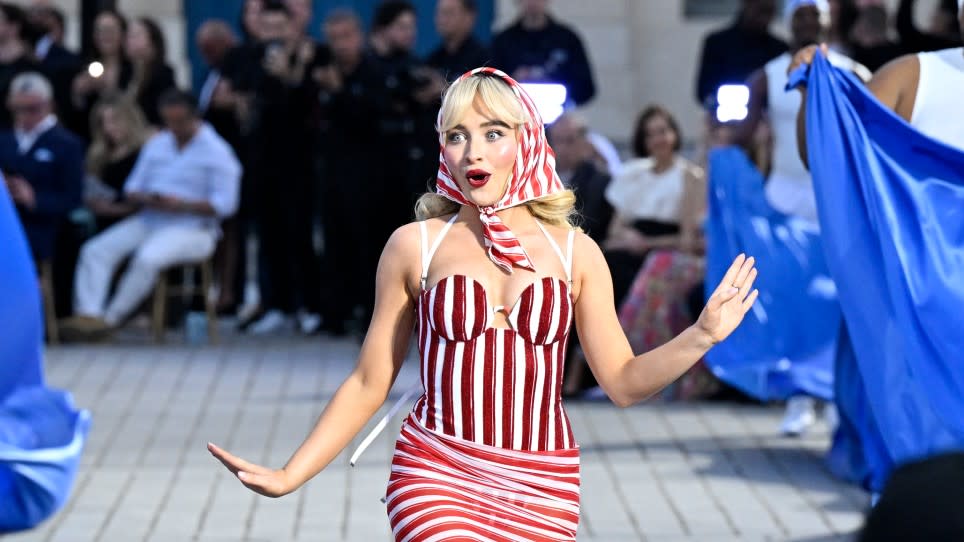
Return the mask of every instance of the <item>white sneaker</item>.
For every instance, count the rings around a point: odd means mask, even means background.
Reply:
[[[315,333],[319,328],[321,324],[321,317],[317,314],[299,311],[296,317],[297,319],[299,328],[302,333],[308,335]]]
[[[840,420],[838,411],[834,402],[827,402],[824,406],[823,417],[828,429],[830,435],[833,436],[838,428]]]
[[[798,436],[804,433],[816,420],[815,405],[816,401],[813,398],[805,396],[796,396],[788,399],[784,418],[780,427],[781,434],[788,436]]]
[[[252,324],[248,329],[249,333],[255,335],[265,335],[280,331],[289,325],[289,320],[280,310],[270,310],[263,315],[260,319]]]

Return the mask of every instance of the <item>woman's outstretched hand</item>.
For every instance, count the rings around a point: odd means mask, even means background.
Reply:
[[[209,442],[207,447],[211,454],[216,458],[246,486],[253,491],[262,495],[275,498],[288,494],[296,488],[292,488],[283,469],[275,470],[253,464],[231,454]]]
[[[721,282],[710,297],[696,324],[697,328],[706,333],[714,344],[723,340],[734,331],[755,301],[758,295],[758,291],[751,288],[758,273],[754,266],[755,260],[740,254],[731,265]]]

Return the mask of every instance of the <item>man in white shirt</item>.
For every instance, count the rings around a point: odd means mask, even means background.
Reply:
[[[75,317],[64,324],[64,337],[78,339],[100,338],[123,322],[150,292],[160,272],[173,265],[204,260],[212,255],[220,234],[219,221],[230,216],[237,210],[241,170],[238,160],[226,142],[208,125],[199,118],[196,99],[183,91],[171,90],[161,98],[159,109],[166,128],[147,142],[124,186],[127,199],[142,205],[142,210],[91,239],[82,247],[75,280]],[[131,260],[112,297],[108,299],[109,289],[115,270],[129,256]]]

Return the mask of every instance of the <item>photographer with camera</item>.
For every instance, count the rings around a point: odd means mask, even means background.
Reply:
[[[295,316],[301,332],[312,333],[318,328],[320,307],[319,260],[313,244],[315,183],[313,154],[317,129],[313,114],[315,95],[311,81],[311,69],[322,49],[304,34],[303,21],[311,18],[302,14],[297,16],[284,1],[266,1],[259,16],[261,29],[260,66],[253,78],[248,126],[251,141],[258,152],[252,161],[254,215],[259,234],[259,288],[261,296],[260,308],[244,327],[253,334],[268,334],[290,326]]]
[[[382,190],[384,174],[376,162],[370,159],[370,142],[381,129],[382,113],[388,101],[384,86],[384,75],[374,57],[366,53],[365,35],[362,22],[356,12],[346,9],[336,9],[329,13],[321,27],[330,52],[327,64],[317,62],[312,71],[312,81],[316,85],[321,125],[318,148],[322,161],[323,193],[321,198],[324,241],[323,285],[331,285],[323,291],[324,299],[323,330],[338,336],[345,335],[356,308],[361,305],[363,326],[372,313],[374,305],[374,274],[379,254],[376,248],[380,246],[373,239],[373,223],[379,217],[355,211],[356,202],[361,194]],[[345,265],[344,262],[364,262],[356,266]]]
[[[388,107],[382,116],[381,134],[385,139],[389,156],[385,162],[385,167],[391,178],[386,187],[395,197],[384,201],[410,201],[412,205],[402,207],[396,203],[387,205],[382,214],[384,221],[380,224],[381,240],[376,246],[382,246],[393,230],[411,219],[411,209],[418,195],[424,191],[427,183],[434,179],[437,167],[438,139],[433,128],[442,93],[447,83],[438,72],[423,63],[413,52],[416,40],[416,10],[410,2],[403,0],[388,0],[379,5],[375,12],[370,39],[370,51],[383,73],[385,90],[388,94]]]

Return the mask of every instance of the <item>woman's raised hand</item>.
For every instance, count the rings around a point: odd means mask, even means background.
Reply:
[[[758,291],[751,288],[757,275],[754,258],[740,254],[731,265],[721,282],[710,297],[697,322],[697,327],[709,336],[713,344],[720,342],[732,333],[739,324],[758,296]]]
[[[209,443],[207,447],[211,454],[216,458],[246,486],[253,491],[262,495],[275,498],[288,494],[294,490],[287,478],[286,472],[282,469],[271,469],[253,464],[231,454],[213,444]]]
[[[822,53],[825,57],[829,55],[829,49],[826,43],[818,45],[810,45],[803,48],[796,52],[792,58],[789,66],[787,72],[788,75],[794,72],[799,66],[812,64],[814,58],[818,51]]]

